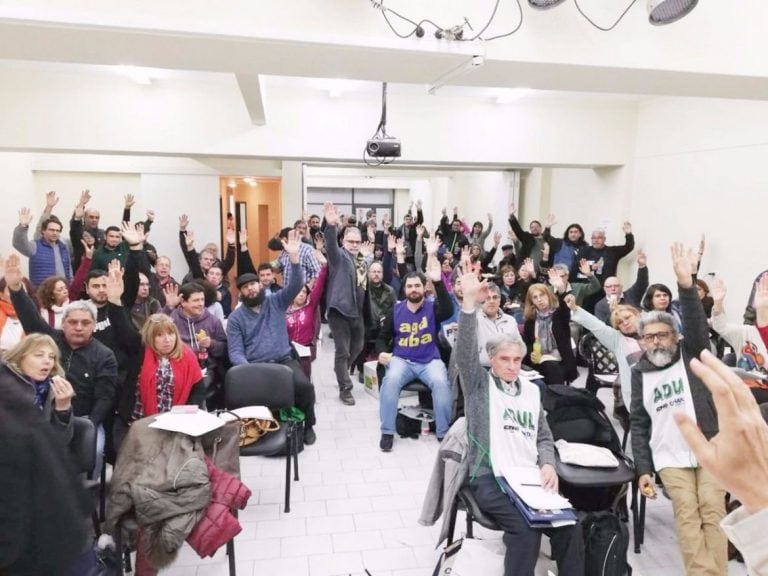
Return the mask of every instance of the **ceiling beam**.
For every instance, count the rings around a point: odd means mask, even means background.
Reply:
[[[236,78],[239,88],[253,125],[260,126],[266,125],[266,117],[262,87],[259,75],[245,74],[237,74]]]

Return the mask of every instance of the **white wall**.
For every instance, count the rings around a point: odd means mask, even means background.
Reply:
[[[653,279],[671,284],[673,280],[668,248],[671,241],[678,240],[695,247],[702,233],[706,233],[707,246],[701,272],[715,272],[728,283],[729,293],[726,306],[730,320],[739,321],[754,277],[768,266],[765,230],[768,207],[768,173],[765,168],[768,151],[764,128],[768,123],[768,104],[695,100],[665,100],[646,103],[640,108],[637,153],[632,184],[631,213],[639,239],[644,242],[654,267]]]

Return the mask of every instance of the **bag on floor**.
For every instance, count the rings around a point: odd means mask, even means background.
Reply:
[[[628,573],[627,552],[629,544],[629,532],[627,526],[614,513],[607,511],[586,513],[581,519],[581,525],[583,530],[585,553],[585,576],[624,576]]]

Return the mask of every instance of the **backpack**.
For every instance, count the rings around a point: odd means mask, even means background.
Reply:
[[[612,512],[603,511],[587,513],[581,517],[581,524],[584,538],[585,560],[585,576],[624,576],[632,573],[627,561],[627,552],[629,544],[629,532],[627,526]]]
[[[399,408],[396,417],[396,433],[402,438],[418,439],[422,431],[422,420],[428,420],[430,432],[435,432],[436,426],[433,416],[426,410],[424,410],[419,407],[404,406]]]

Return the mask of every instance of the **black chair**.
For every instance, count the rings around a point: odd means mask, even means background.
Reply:
[[[224,394],[226,408],[230,410],[255,405],[267,406],[271,409],[291,408],[294,404],[294,389],[292,369],[280,364],[263,363],[237,365],[228,371],[225,380]],[[255,455],[272,456],[286,455],[285,513],[290,511],[291,459],[294,464],[294,480],[299,481],[298,454],[303,448],[303,425],[289,421],[281,423],[280,430],[262,436],[258,442],[241,448],[240,453],[242,457]]]
[[[618,377],[618,362],[614,354],[610,351],[591,333],[586,333],[581,339],[579,343],[579,353],[587,362],[588,368],[588,372],[585,388],[591,392],[596,393],[599,388],[612,386]]]
[[[79,417],[72,415],[73,423],[73,436],[69,447],[78,470],[81,474],[83,485],[91,497],[95,500],[98,491],[101,486],[100,480],[92,478],[96,460],[97,434],[96,428],[91,420],[85,417]],[[101,534],[99,517],[95,501],[91,513],[94,532],[97,537]]]
[[[448,538],[447,545],[450,546],[454,539],[455,525],[459,509],[466,511],[466,538],[474,538],[473,531],[473,523],[476,522],[487,529],[499,531],[501,529],[492,518],[484,513],[480,508],[468,485],[465,485],[460,488],[458,493],[451,506],[449,520]]]

